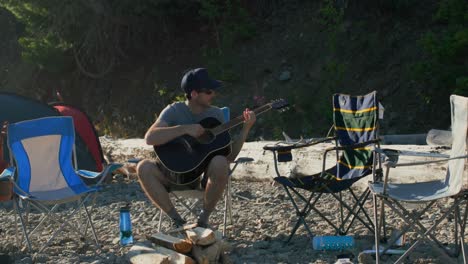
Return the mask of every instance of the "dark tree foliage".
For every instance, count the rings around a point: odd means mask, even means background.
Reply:
[[[168,69],[168,61],[176,63],[190,59],[209,68],[213,74],[230,85],[237,85],[235,89],[228,89],[227,97],[221,99],[221,104],[233,104],[239,108],[249,104],[243,94],[258,98],[287,97],[293,106],[288,116],[266,116],[258,121],[255,136],[279,138],[284,127],[294,128],[298,135],[322,134],[329,126],[332,116],[329,105],[330,94],[354,87],[353,92],[366,92],[374,88],[391,97],[393,87],[373,86],[374,80],[364,87],[372,77],[371,69],[383,69],[392,56],[384,53],[402,46],[417,46],[417,54],[411,62],[402,62],[398,72],[408,71],[407,76],[398,76],[402,89],[415,89],[407,93],[423,99],[413,103],[419,107],[420,124],[411,123],[411,133],[429,124],[442,128],[450,123],[447,114],[448,96],[453,93],[468,96],[468,2],[464,0],[447,0],[422,2],[415,0],[365,0],[361,1],[339,0],[306,1],[302,0],[30,0],[0,0],[0,38],[3,52],[0,85],[4,86],[6,78],[31,79],[24,87],[35,89],[27,95],[48,94],[55,86],[67,87],[66,95],[87,110],[100,125],[101,133],[123,136],[141,135],[156,111],[172,100],[183,98],[180,89],[166,83],[167,79],[177,79],[190,63]],[[14,74],[12,61],[18,60],[20,52],[22,60],[35,69],[32,75]],[[262,43],[263,39],[274,41],[269,50],[257,50],[251,42]],[[278,81],[279,72],[290,71],[294,75],[290,81]],[[405,28],[424,30],[409,38]],[[282,18],[290,18],[289,22],[303,21],[305,25],[295,24],[295,28],[288,28],[288,22]],[[256,55],[255,59],[245,62],[251,58],[238,59],[241,53]],[[159,76],[161,67],[165,67],[165,79]],[[239,73],[242,67],[256,73]],[[140,96],[136,106],[134,96],[143,94],[148,96]],[[387,109],[391,112],[402,113],[401,109]],[[301,17],[288,17],[288,12],[297,14]],[[254,82],[254,88],[240,89]],[[266,37],[271,31],[279,35]],[[310,98],[310,91],[314,91],[314,100]],[[250,69],[248,63],[258,63]],[[303,8],[309,12],[295,12]],[[273,50],[276,44],[284,46]],[[285,28],[276,32],[272,28]],[[314,53],[317,48],[322,54]]]

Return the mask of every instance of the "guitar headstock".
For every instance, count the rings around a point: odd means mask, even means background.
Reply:
[[[289,103],[284,99],[276,99],[272,101],[271,102],[271,108],[274,109],[278,110],[282,112],[287,110],[289,106]]]

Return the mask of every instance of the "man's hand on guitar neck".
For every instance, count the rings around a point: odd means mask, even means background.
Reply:
[[[234,141],[232,145],[231,152],[227,157],[229,161],[233,162],[239,153],[244,143],[247,138],[249,131],[256,121],[256,116],[255,112],[250,110],[251,109],[246,108],[243,113],[244,121],[244,126],[236,140]]]
[[[256,116],[255,112],[251,111],[249,108],[247,108],[243,111],[244,123],[244,127],[245,127],[250,130],[250,129],[254,124],[256,121]]]

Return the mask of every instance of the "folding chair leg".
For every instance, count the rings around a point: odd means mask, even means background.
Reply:
[[[345,203],[341,201],[337,195],[335,193],[331,192],[330,193],[331,195],[340,202],[340,204],[346,208],[349,212],[353,212],[354,210]],[[356,218],[367,227],[371,230],[372,230],[358,214],[353,214],[353,217]],[[344,230],[339,230],[339,229],[337,230],[342,231]],[[341,226],[340,227],[341,229]]]
[[[92,215],[95,208],[96,201],[97,197],[97,193],[93,195],[92,202],[90,203],[91,209],[89,210],[90,214],[91,215]],[[84,231],[84,236],[86,236],[88,230],[89,224],[92,222],[88,221],[87,221]]]
[[[300,225],[303,224],[308,233],[311,238],[313,237],[313,234],[305,221],[305,218],[301,216],[299,220],[296,223],[291,233],[286,242],[286,244],[289,243],[292,238],[295,234]]]
[[[457,206],[459,202],[457,202],[440,217],[430,228],[426,229],[419,222],[412,219],[414,223],[415,221],[414,230],[422,237],[411,245],[407,250],[395,263],[402,263],[405,258],[420,244],[422,240],[428,240],[428,236],[437,243],[438,247],[433,247],[444,254],[447,254],[450,258],[453,255],[449,253],[431,233],[447,216],[451,211],[451,209]],[[390,203],[386,203],[394,212],[404,219],[405,214],[400,211]],[[399,204],[395,203],[401,208],[403,207]]]
[[[226,188],[225,193],[224,215],[223,218],[223,229],[222,236],[225,237],[226,235],[226,227],[227,221],[228,211],[229,209],[229,214],[231,214],[231,200],[230,202],[231,194],[231,178],[229,178]],[[231,217],[230,216],[231,223],[232,225],[232,215],[230,215]]]
[[[355,201],[355,203],[353,207],[349,212],[345,219],[342,222],[340,229],[341,230],[343,234],[347,234],[349,230],[354,222],[356,218],[361,219],[356,216],[362,211],[364,215],[368,221],[368,223],[364,221],[360,220],[360,222],[372,232],[374,232],[374,228],[372,219],[370,217],[363,206],[363,205],[367,199],[370,194],[370,190],[368,189],[364,192],[363,192],[359,198],[356,195],[350,188],[349,190]],[[341,209],[342,209],[344,201],[340,200]],[[348,222],[348,220],[352,215],[352,219]],[[346,228],[345,229],[346,223],[348,223]]]
[[[435,229],[436,228],[438,224],[442,222],[444,218],[448,216],[452,210],[452,209],[457,207],[459,202],[456,202],[451,208],[444,213],[443,217],[442,217],[437,221],[428,229],[427,229],[420,223],[421,222],[414,220],[419,218],[423,213],[420,213],[413,217],[414,229],[417,232],[421,235],[423,239],[427,240],[426,236],[428,236],[437,244],[438,248],[438,249],[442,249],[443,252],[449,256],[453,256],[453,254],[447,250],[429,230]],[[401,216],[399,217],[403,217],[403,215],[410,215],[410,212],[408,211],[402,206],[398,203],[395,204],[399,207],[403,213],[395,212]],[[432,202],[425,208],[424,212],[431,207],[436,202]],[[394,209],[393,205],[389,205]],[[411,226],[411,223],[406,224]]]
[[[55,218],[52,214],[53,210],[50,210],[48,215],[50,219],[58,223],[62,222],[61,223],[60,227],[56,230],[48,240],[42,247],[38,252],[42,252],[51,242],[56,236],[58,233],[62,231],[65,226],[67,226],[78,234],[78,236],[85,236],[85,234],[82,234],[79,229],[76,228],[71,225],[68,221],[64,220],[61,221]],[[76,208],[69,214],[67,215],[67,219],[70,219],[80,211],[82,206],[83,206],[86,214],[86,219],[90,224],[94,238],[95,242],[95,245],[97,249],[99,248],[99,244],[98,240],[93,223],[92,224],[91,218],[89,212],[84,204],[85,203],[87,199],[86,198],[80,201],[80,205]],[[35,205],[39,209],[40,205],[32,204]],[[58,208],[55,206],[52,209]]]
[[[466,250],[464,245],[464,241],[463,237],[460,237],[461,249],[463,261],[464,264],[468,263],[467,260],[466,251],[464,250]]]
[[[410,222],[403,226],[404,227],[400,230],[401,234],[400,236],[392,238],[388,241],[387,241],[386,237],[384,240],[389,246],[382,252],[385,253],[389,247],[395,243],[401,236],[402,235],[410,230],[412,226],[412,223],[416,224],[414,220],[411,224]],[[435,202],[432,202],[425,207],[422,211],[418,212],[418,214],[413,214],[413,219],[418,219],[428,211],[434,203]],[[405,215],[410,215],[410,212],[404,210],[404,208],[402,209],[405,211]],[[380,214],[384,216],[384,211],[382,210],[383,213]],[[385,235],[385,230],[383,230],[383,231]],[[384,206],[385,205],[382,205],[382,209]],[[425,229],[424,227],[421,228]]]
[[[342,199],[342,193],[340,190],[338,197],[339,195],[340,209],[340,219],[341,223],[340,225],[340,229],[345,225],[344,220],[345,222],[344,217],[344,212],[342,204],[343,200]]]
[[[159,213],[160,213],[159,218],[158,228],[158,232],[161,232],[162,220],[163,216],[163,212],[160,208]]]
[[[378,199],[377,195],[373,194],[373,203],[374,223],[374,233],[375,237],[374,238],[376,254],[376,264],[379,264],[380,262],[380,244],[379,246],[380,238],[380,226],[378,217],[377,213],[378,209],[377,206],[378,202],[377,199]],[[383,202],[382,204],[382,209],[383,207]]]
[[[337,234],[341,232],[340,227],[337,226],[329,219],[319,210],[315,207],[315,205],[318,201],[322,195],[324,193],[314,193],[313,191],[309,197],[309,200],[305,199],[296,189],[292,188],[289,188],[306,204],[305,207],[301,210],[300,211],[297,205],[297,204],[294,200],[291,193],[290,193],[289,189],[284,186],[285,189],[288,195],[296,210],[296,214],[299,216],[304,215],[304,217],[308,215],[312,209],[316,214],[317,214],[324,220],[332,227],[334,228]],[[314,202],[311,203],[311,198],[315,195],[313,194],[317,194],[317,196],[314,201]],[[305,224],[305,220],[304,218],[304,222]],[[310,236],[313,237],[313,235]]]
[[[24,220],[21,212],[20,211],[19,203],[18,202],[18,198],[15,198],[14,200],[16,209],[17,211],[18,216],[19,216],[23,231],[24,236],[27,242],[28,248],[31,253],[32,249],[32,248],[28,233],[26,228],[26,224]]]
[[[178,202],[187,209],[187,212],[186,212],[180,216],[183,218],[185,218],[188,214],[192,214],[196,216],[196,211],[194,210],[200,203],[202,201],[197,199],[192,205],[189,205],[186,203],[175,194],[174,193],[170,193],[176,198],[177,202]]]
[[[458,217],[458,222],[460,229],[460,233],[459,240],[460,246],[458,247],[461,252],[462,253],[463,263],[467,264],[467,259],[464,239],[465,235],[465,229],[467,220],[468,212],[468,200],[466,200],[465,203],[466,205],[464,214],[462,219],[460,216],[460,205],[457,209],[456,214],[456,220]],[[460,253],[460,252],[457,252],[457,256]]]
[[[295,189],[291,188],[292,191],[301,199],[305,202],[305,207],[301,210],[300,210],[291,193],[288,188],[284,186],[285,190],[291,201],[296,211],[296,213],[299,218],[296,223],[286,243],[289,243],[292,238],[301,224],[303,224],[306,230],[311,238],[313,237],[313,234],[307,224],[305,220],[305,218],[310,212],[313,208],[315,210],[314,204],[317,202],[321,195],[320,193],[316,198],[312,204],[311,201],[314,195],[312,192],[308,199],[306,199],[298,193]]]
[[[69,226],[71,230],[75,232],[77,236],[81,236],[82,235],[78,229],[70,224],[69,222],[58,219],[53,215],[53,213],[58,207],[57,205],[53,207],[50,211],[47,207],[40,203],[37,203],[31,202],[32,207],[33,206],[40,211],[44,212],[45,214],[47,211],[47,215],[45,215],[45,218],[47,218],[57,223],[58,224],[63,224]],[[76,213],[77,209],[76,207],[68,216],[70,216]],[[34,231],[38,228],[37,227],[31,232],[30,233],[36,232]],[[42,219],[41,223],[38,224],[38,227],[44,220],[46,219]]]
[[[91,216],[86,206],[84,205],[83,205],[87,218],[87,224],[88,222],[90,226],[93,234],[93,236],[95,240],[95,244],[97,249],[101,248],[100,247],[98,239],[94,225],[91,219]],[[87,229],[86,227],[85,233],[84,231],[83,236],[86,236]]]
[[[18,233],[19,233],[18,226],[18,210],[17,212],[18,208],[16,202],[14,201],[15,197],[13,200],[13,205],[15,213],[14,212],[15,222],[15,241],[17,246],[20,247]]]
[[[45,214],[43,215],[41,220],[30,233],[31,234],[35,234],[36,232],[48,218],[51,213],[52,213],[59,207],[58,204],[54,205],[49,211],[48,208],[43,207],[42,209],[36,208],[39,210],[44,210],[48,211],[48,214]],[[34,205],[35,207],[38,205]]]
[[[228,198],[228,213],[230,225],[233,225],[232,207],[232,195],[231,190],[230,190]]]
[[[384,207],[384,202],[385,201],[381,200],[380,216],[380,222],[379,224],[381,232],[382,230],[381,237],[383,233],[383,236],[382,238],[384,242],[385,241],[387,240],[387,231],[385,219],[386,219]],[[376,228],[377,228],[377,226],[373,226]]]

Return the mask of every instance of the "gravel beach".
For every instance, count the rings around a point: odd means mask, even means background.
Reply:
[[[352,257],[353,263],[375,263],[371,256],[359,254],[364,250],[373,248],[373,234],[357,221],[349,233],[355,237],[356,246],[348,251],[317,251],[312,249],[311,240],[304,228],[300,227],[296,235],[288,245],[284,243],[295,223],[296,216],[292,205],[283,189],[273,183],[268,177],[263,178],[241,177],[236,174],[232,183],[233,205],[233,222],[227,226],[228,232],[226,239],[232,246],[229,256],[233,263],[335,263],[338,255],[346,254]],[[145,236],[156,232],[159,218],[159,210],[149,202],[134,175],[129,176],[118,174],[105,187],[96,200],[92,214],[102,248],[96,249],[93,244],[84,243],[75,237],[66,235],[59,236],[52,245],[41,254],[30,254],[23,248],[17,248],[15,241],[15,215],[10,202],[0,203],[0,253],[9,255],[13,263],[127,263],[126,254],[130,248],[119,246],[119,208],[127,203],[131,204],[131,214],[135,241],[146,241]],[[448,259],[440,255],[428,245],[421,245],[406,263],[457,263],[457,259]],[[118,145],[104,140],[103,149],[115,162],[124,161],[132,156],[143,157],[150,156],[151,150],[138,148],[128,152]],[[314,235],[333,235],[333,229],[313,213],[307,219]],[[338,206],[330,197],[324,197],[317,207],[334,220],[338,219]],[[445,219],[436,232],[442,237],[442,242],[450,241],[453,235],[450,227],[453,223]],[[212,215],[211,224],[214,229],[222,230],[224,203],[220,202],[217,211]],[[34,238],[36,248],[57,227],[51,223],[46,223],[44,230],[38,236]],[[439,215],[449,201],[443,201],[423,216],[429,221]],[[389,213],[387,219],[391,226],[399,226],[402,222],[397,216]],[[33,210],[28,217],[30,222],[38,221],[39,215]],[[372,202],[369,198],[365,206],[372,215]],[[397,258],[385,256],[383,263],[391,263]],[[249,170],[245,168],[238,171],[242,174]],[[188,217],[189,222],[194,220],[194,217]],[[408,234],[407,240],[411,240],[412,235]],[[165,221],[162,228],[168,228]],[[66,213],[67,209],[60,212]]]

